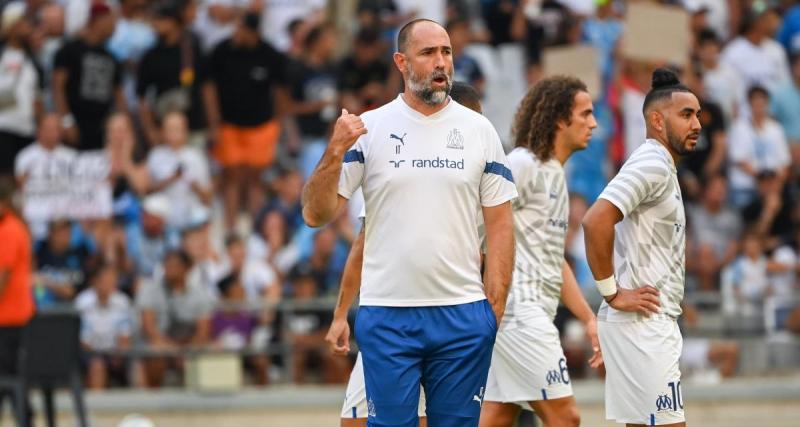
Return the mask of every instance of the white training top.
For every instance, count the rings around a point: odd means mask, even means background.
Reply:
[[[569,210],[569,200],[563,165],[554,157],[543,163],[527,148],[515,148],[508,157],[519,195],[513,204],[513,210],[516,246],[514,271],[504,320],[506,324],[523,323],[534,317],[548,317],[553,320],[560,298]]]
[[[637,313],[617,311],[602,302],[597,319],[609,321],[631,321],[651,319],[677,318],[682,311],[680,306],[684,292],[685,256],[685,229],[686,219],[675,164],[668,150],[657,141],[649,139],[635,151],[608,185],[599,197],[615,205],[625,217],[616,227],[614,253],[615,276],[620,287],[626,289],[635,289],[649,284],[660,291],[660,314],[647,317]]]
[[[359,186],[363,189],[366,213],[365,244],[360,305],[368,306],[430,306],[463,304],[485,299],[480,270],[479,208],[499,205],[516,198],[516,190],[498,134],[485,117],[451,100],[443,109],[428,117],[411,108],[399,96],[394,101],[360,116],[368,130],[346,154],[339,184],[339,194],[348,199]]]

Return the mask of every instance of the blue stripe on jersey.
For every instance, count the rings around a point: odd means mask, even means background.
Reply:
[[[655,415],[651,413],[650,416],[650,424],[651,426],[655,426]]]
[[[363,152],[354,149],[346,152],[342,163],[346,163],[358,161],[360,163],[364,163],[364,157]]]
[[[543,400],[548,400],[546,391],[545,389],[541,389],[543,398]]]
[[[353,406],[355,407],[352,407],[352,418],[355,419],[357,418],[357,407]]]
[[[514,182],[511,170],[501,163],[495,162],[487,162],[486,167],[485,165],[484,173],[489,173],[498,175],[503,177],[509,181],[513,183]]]

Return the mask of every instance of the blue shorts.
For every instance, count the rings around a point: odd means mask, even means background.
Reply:
[[[497,329],[496,319],[488,301],[482,300],[471,303],[450,306],[410,307],[361,306],[355,324],[355,336],[362,354],[368,407],[368,427],[395,426],[418,427],[417,409],[421,384],[425,388],[428,425],[439,427],[464,427],[477,426]]]

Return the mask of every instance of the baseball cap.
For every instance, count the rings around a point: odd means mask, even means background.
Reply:
[[[149,196],[144,199],[142,206],[143,206],[143,210],[149,214],[156,216],[162,219],[166,219],[170,212],[169,201],[166,196],[158,194],[154,194]]]

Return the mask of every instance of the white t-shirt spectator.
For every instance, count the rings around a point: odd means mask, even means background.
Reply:
[[[749,315],[755,314],[761,311],[764,298],[769,282],[767,272],[767,257],[762,256],[756,260],[743,256],[733,262],[733,283],[739,290],[739,294],[741,298],[739,310],[742,314]]]
[[[264,8],[261,29],[262,35],[273,47],[282,52],[287,51],[290,46],[290,38],[288,32],[288,26],[294,19],[305,19],[316,12],[323,11],[327,4],[327,0],[264,0]]]
[[[15,104],[0,109],[0,130],[21,136],[32,137],[35,132],[34,101],[39,91],[39,76],[33,63],[23,51],[5,46],[0,57],[0,89],[4,92],[14,89]]]
[[[266,262],[258,259],[249,258],[244,263],[241,273],[240,280],[245,292],[248,301],[259,301],[263,297],[265,290],[273,286],[277,286],[278,277],[274,269],[269,266]],[[231,268],[228,261],[224,261],[220,266],[218,270],[221,274],[219,274],[219,280],[231,273]],[[214,295],[218,295],[218,290],[215,285],[214,291]]]
[[[774,251],[771,261],[782,265],[789,270],[784,272],[770,274],[770,282],[772,286],[773,296],[780,300],[793,298],[795,291],[797,275],[795,273],[798,260],[795,251],[789,246],[783,245]]]
[[[69,176],[68,170],[77,155],[77,151],[60,144],[50,151],[38,143],[34,143],[21,150],[15,160],[15,177],[19,180],[51,180],[61,176]],[[42,238],[47,234],[47,221],[30,220],[40,216],[41,207],[31,205],[26,203],[23,207],[23,215],[28,221],[34,240]],[[25,194],[25,188],[23,184],[23,194]]]
[[[646,138],[646,123],[642,111],[646,94],[634,88],[626,87],[623,90],[621,103],[623,119],[625,152],[624,157],[626,159],[640,146],[643,144]]]
[[[789,165],[791,161],[789,149],[783,130],[779,124],[771,119],[767,119],[761,129],[756,129],[749,119],[741,118],[734,123],[729,134],[729,153],[730,169],[729,173],[731,188],[735,190],[750,190],[755,189],[755,178],[735,164],[739,162],[750,162],[757,172],[768,171],[777,171]]]
[[[714,70],[706,70],[703,76],[703,82],[707,95],[708,99],[718,104],[724,113],[727,123],[731,123],[736,115],[737,108],[746,98],[746,89],[743,80],[736,71],[730,65],[720,62]]]
[[[154,149],[147,158],[147,167],[151,177],[156,183],[165,180],[173,176],[180,166],[182,172],[181,177],[174,183],[161,191],[170,201],[171,212],[167,220],[168,225],[180,228],[187,226],[192,217],[192,212],[204,208],[204,204],[192,190],[190,185],[194,182],[205,188],[210,185],[210,175],[206,158],[197,148],[185,146],[175,150],[163,145]]]
[[[721,61],[729,65],[741,75],[745,88],[757,84],[763,86],[772,92],[779,86],[790,78],[788,60],[785,50],[776,40],[766,39],[759,45],[755,45],[743,37],[737,37],[722,52]]]
[[[112,294],[105,306],[101,304],[94,289],[89,288],[77,295],[75,302],[75,307],[81,315],[81,341],[90,348],[97,351],[111,350],[117,347],[119,338],[130,337],[132,332],[132,314],[130,301],[126,295],[118,291]]]

